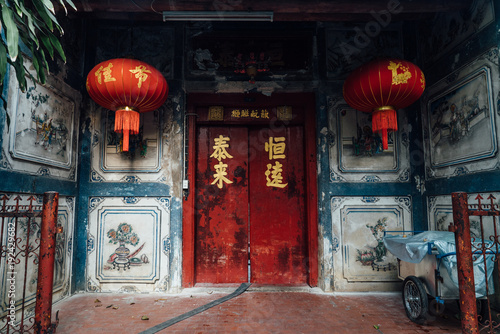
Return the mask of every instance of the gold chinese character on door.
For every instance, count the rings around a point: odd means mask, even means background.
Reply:
[[[214,181],[210,184],[212,185],[216,184],[218,188],[222,188],[225,183],[229,184],[234,183],[226,177],[227,173],[227,169],[228,165],[222,161],[225,159],[230,159],[234,157],[228,153],[226,149],[229,148],[228,140],[230,142],[230,137],[224,137],[223,135],[219,135],[219,137],[214,139],[214,144],[213,148],[214,150],[210,157],[216,159],[220,162],[214,166],[215,170],[214,177]]]
[[[287,186],[288,183],[283,183],[282,168],[284,165],[277,161],[276,160],[274,165],[270,163],[267,165],[267,169],[265,173],[266,179],[266,186],[271,187],[283,188]],[[269,141],[265,143],[265,151],[269,153],[269,160],[282,159],[286,158],[285,152],[286,146],[286,137],[269,137]]]

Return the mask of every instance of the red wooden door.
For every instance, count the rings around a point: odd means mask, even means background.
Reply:
[[[196,222],[195,245],[195,282],[200,283],[239,283],[248,281],[248,266],[250,262],[250,282],[262,284],[307,284],[308,273],[307,260],[307,241],[304,196],[305,192],[303,126],[282,127],[277,129],[233,126],[229,127],[211,127],[203,126],[198,129],[195,218]]]
[[[248,130],[242,127],[199,127],[198,132],[195,213],[196,228],[195,239],[195,279],[197,283],[240,283],[248,281],[248,193],[247,170],[248,148],[247,144]]]
[[[304,196],[305,190],[303,139],[303,130],[300,125],[286,128],[250,130],[250,149],[254,148],[257,153],[249,162],[250,212],[250,248],[251,282],[262,284],[306,284],[308,271],[307,264],[307,244]]]

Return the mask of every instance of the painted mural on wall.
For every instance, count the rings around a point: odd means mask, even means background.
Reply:
[[[409,166],[409,133],[407,118],[403,110],[398,111],[399,131],[389,134],[389,146],[387,150],[382,150],[382,141],[379,134],[373,133],[372,128],[371,114],[352,109],[340,98],[328,97],[328,136],[330,151],[330,182],[384,182],[388,181],[409,182],[410,177]]]
[[[117,228],[108,230],[107,235],[110,244],[119,245],[110,256],[107,261],[108,264],[112,265],[112,268],[108,267],[104,267],[107,269],[115,269],[119,271],[121,269],[125,270],[130,268],[131,265],[140,265],[150,263],[146,254],[140,254],[146,244],[144,243],[132,251],[128,247],[133,247],[138,246],[140,239],[133,229],[131,225],[127,223],[120,223]]]
[[[334,283],[337,290],[342,291],[363,291],[373,288],[386,289],[399,280],[397,276],[397,260],[383,245],[384,232],[405,231],[412,230],[411,213],[411,197],[331,197],[332,223],[332,230],[334,239],[338,240],[339,245],[334,251]]]
[[[76,111],[75,97],[77,93],[64,86],[65,93],[53,87],[36,83],[27,78],[28,87],[24,93],[19,88],[15,76],[10,76],[7,102],[7,122],[3,134],[2,155],[0,163],[0,168],[19,170],[33,174],[48,175],[72,179],[76,178],[76,157],[75,152],[77,145],[77,121],[75,115]],[[64,94],[69,92],[75,94],[70,97]]]
[[[429,88],[424,98],[426,109],[424,113],[424,136],[426,144],[426,174],[428,178],[461,174],[494,168],[497,159],[495,157],[498,150],[498,123],[496,105],[494,98],[498,89],[498,49],[494,48],[488,51],[472,63],[465,67],[456,71]]]
[[[17,103],[11,110],[15,112],[10,140],[10,149],[14,157],[64,168],[69,168],[71,164],[71,145],[73,138],[73,129],[75,109],[72,101],[39,84],[35,85],[31,81],[26,92],[17,91]]]
[[[403,58],[403,40],[400,27],[387,27],[390,22],[390,16],[383,19],[389,20],[383,28],[374,17],[369,23],[361,24],[350,29],[344,28],[326,28],[326,58],[327,74],[329,78],[343,79],[356,68],[374,59],[388,57],[395,58]]]
[[[391,258],[382,240],[387,229],[387,223],[388,217],[383,217],[377,220],[376,224],[372,225],[367,224],[366,226],[371,232],[375,241],[376,245],[372,244],[362,249],[357,249],[356,261],[360,262],[364,266],[370,266],[374,270],[381,271],[379,270],[388,271],[395,270],[396,264],[393,257]],[[390,258],[388,260],[388,254]]]
[[[88,291],[116,291],[127,289],[137,292],[166,291],[169,285],[170,225],[170,197],[155,198],[135,197],[91,197],[89,204],[89,227],[87,239],[87,266],[86,271]]]
[[[493,0],[473,0],[468,9],[455,12],[437,13],[431,23],[427,22],[422,22],[417,30],[419,37],[419,41],[418,45],[421,47],[422,59],[426,62],[430,64],[455,48],[464,41],[490,24],[495,21],[494,12]]]
[[[41,218],[30,218],[18,218],[7,218],[2,226],[4,227],[2,245],[3,256],[14,254],[16,261],[7,261],[7,256],[2,260],[0,266],[0,284],[2,288],[0,294],[0,308],[2,313],[6,310],[10,301],[9,290],[10,283],[15,282],[15,289],[14,294],[16,306],[20,308],[23,301],[28,314],[32,314],[34,310],[37,284]],[[56,243],[54,259],[53,301],[55,302],[69,295],[71,282],[71,267],[73,235],[74,205],[74,198],[61,196],[59,200],[57,225],[61,227],[60,233],[56,233]],[[43,197],[20,194],[1,194],[0,196],[0,205],[5,204],[10,212],[14,206],[19,205],[20,211],[27,211],[31,205],[34,212],[42,211]],[[9,227],[14,229],[16,244],[10,244],[8,238]],[[26,277],[26,285],[24,289],[24,277]]]
[[[428,104],[430,119],[429,125],[431,140],[431,161],[433,166],[438,167],[490,156],[496,152],[495,129],[492,112],[493,103],[491,97],[491,78],[489,68],[484,67],[464,78],[450,89],[437,96],[431,98]]]

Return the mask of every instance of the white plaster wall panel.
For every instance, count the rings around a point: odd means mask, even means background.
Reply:
[[[169,279],[170,231],[170,197],[151,198],[147,197],[91,197],[89,203],[89,225],[87,243],[87,291],[131,291],[142,292],[167,291]]]
[[[0,161],[0,168],[4,169],[21,171],[25,173],[75,180],[77,171],[78,123],[78,110],[80,98],[80,94],[54,78],[50,78],[48,84],[35,83],[27,76],[27,92],[21,92],[13,68],[10,68],[6,122],[3,133],[2,154]],[[32,67],[29,60],[26,60],[26,68]]]
[[[122,152],[120,146],[121,135],[117,135],[114,131],[114,112],[101,107],[96,108],[92,114],[92,130],[91,173],[90,182],[121,182],[130,183],[153,182],[165,182],[175,187],[172,174],[179,174],[180,181],[182,154],[183,150],[181,129],[178,123],[174,121],[173,113],[179,111],[176,96],[169,98],[166,104],[157,110],[141,114],[140,135],[130,135],[130,152]]]
[[[1,311],[4,312],[9,302],[10,284],[14,278],[15,284],[15,294],[16,306],[20,307],[23,301],[28,315],[34,314],[35,300],[37,288],[39,243],[40,231],[41,218],[32,219],[30,225],[27,218],[18,218],[18,227],[16,231],[18,243],[16,251],[19,262],[12,267],[2,259],[0,270],[1,290]],[[70,295],[73,234],[74,210],[74,197],[59,196],[57,225],[61,227],[61,233],[57,233],[54,260],[53,302],[55,302]],[[31,195],[8,193],[10,194],[0,194],[0,200],[5,195],[9,198],[6,202],[7,206],[19,204],[24,212],[31,203],[37,212],[42,209],[43,202],[43,196],[35,196],[34,201],[30,201]],[[4,231],[2,243],[3,247],[8,247],[8,242],[6,232],[10,223],[15,223],[15,218],[5,218],[3,226]],[[24,255],[27,248],[34,253],[29,255],[27,259]],[[23,296],[23,285],[26,272],[26,289]],[[26,244],[29,236],[29,246]],[[0,201],[3,206],[3,200]]]
[[[334,274],[334,291],[383,291],[396,289],[400,286],[397,274],[397,260],[383,245],[384,232],[391,231],[412,231],[411,210],[411,197],[404,196],[400,197],[331,197],[333,245]]]
[[[335,97],[328,97],[328,135],[330,159],[330,181],[335,183],[342,182],[410,182],[409,151],[409,134],[411,130],[404,110],[398,110],[398,131],[389,133],[389,147],[386,151],[381,149],[381,141],[378,136],[371,133],[371,123],[369,114],[353,109],[347,105],[343,99]]]
[[[494,47],[465,66],[455,71],[427,89],[422,98],[423,114],[423,133],[425,145],[426,179],[455,176],[484,171],[499,169],[500,165],[498,158],[499,139],[498,135],[500,127],[498,104],[498,93],[500,89],[498,80],[499,74],[498,48]]]
[[[429,196],[427,199],[427,207],[429,227],[430,230],[443,231],[448,231],[449,224],[453,223],[453,216],[452,199],[451,195]],[[492,202],[496,207],[497,211],[500,204],[500,193],[473,193],[467,194],[468,202],[469,205],[477,205],[473,208],[477,210],[478,199],[484,205],[483,209],[489,210]],[[481,238],[481,219],[477,216],[470,216],[469,218],[471,229],[471,237],[477,238]],[[494,235],[494,222],[492,217],[482,217],[484,234],[486,236]],[[497,226],[497,231],[500,231],[499,226]],[[496,220],[498,225],[498,217]]]

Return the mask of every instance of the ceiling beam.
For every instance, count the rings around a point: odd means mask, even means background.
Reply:
[[[98,19],[115,19],[119,20],[128,19],[162,21],[162,11],[273,11],[275,21],[360,21],[369,20],[373,18],[370,13],[385,11],[396,13],[392,18],[397,21],[427,17],[437,12],[444,12],[464,10],[470,5],[470,0],[421,0],[417,1],[405,0],[337,0],[333,1],[319,0],[306,1],[290,0],[285,3],[280,1],[258,0],[248,1],[196,0],[185,1],[181,0],[159,0],[155,1],[147,0],[73,0],[79,11],[70,14],[77,16]]]

